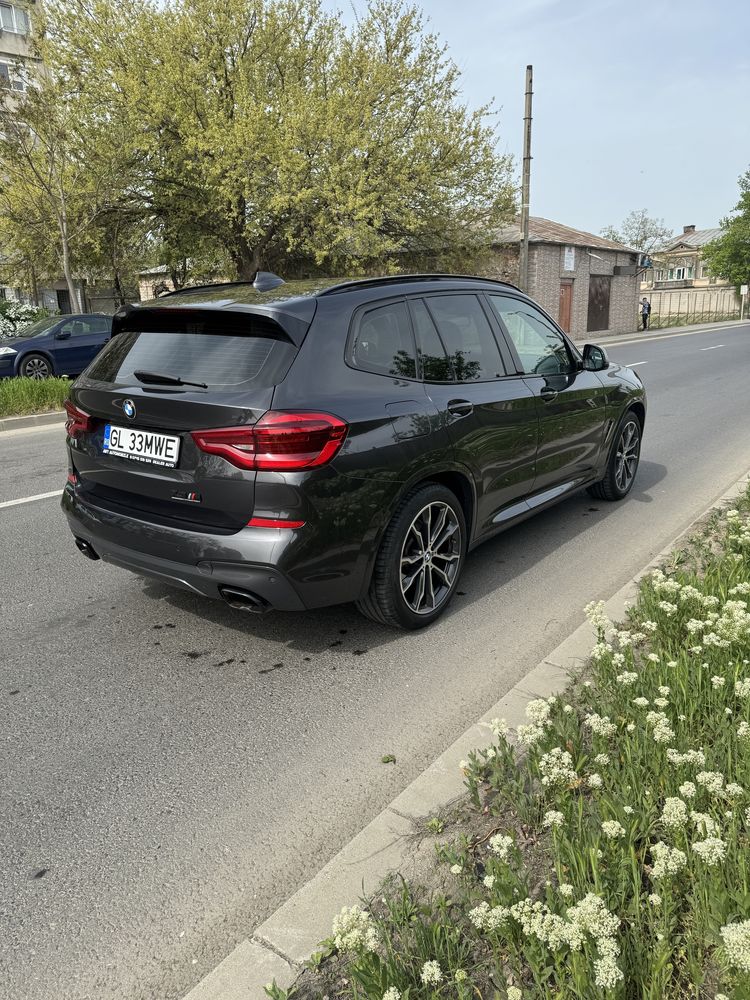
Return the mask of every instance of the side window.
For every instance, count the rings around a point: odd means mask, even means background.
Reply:
[[[441,383],[454,381],[452,369],[445,350],[432,320],[423,301],[419,299],[412,299],[411,307],[423,380],[427,382]]]
[[[505,374],[504,368],[498,347],[488,320],[477,297],[471,294],[430,296],[426,301],[429,311],[434,320],[446,349],[454,371],[456,380],[462,382],[490,380]]]
[[[374,373],[403,378],[416,378],[416,360],[411,323],[405,302],[399,301],[374,308],[360,314],[350,352],[351,361],[355,367]]]
[[[88,335],[91,331],[91,322],[80,319],[75,319],[65,326],[70,328],[73,337]]]
[[[91,334],[105,334],[109,332],[110,324],[107,317],[94,317],[89,322]]]
[[[555,329],[541,312],[528,303],[509,297],[497,295],[488,295],[491,306],[504,325],[519,355],[525,374],[542,375],[569,374],[573,368],[571,356],[563,336]]]

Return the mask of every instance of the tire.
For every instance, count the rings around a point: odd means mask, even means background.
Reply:
[[[617,427],[605,474],[602,480],[588,487],[588,491],[594,498],[610,501],[621,501],[631,490],[637,474],[640,454],[642,431],[641,421],[634,411],[630,410],[625,413]]]
[[[438,483],[426,483],[414,490],[401,501],[386,530],[377,556],[368,595],[356,604],[361,613],[375,622],[408,630],[416,630],[430,625],[442,615],[453,596],[465,562],[467,547],[466,521],[460,502],[453,492]],[[428,548],[424,543],[429,536]]]
[[[19,368],[19,372],[22,377],[37,379],[39,380],[49,378],[54,374],[52,366],[48,359],[40,354],[32,353],[23,358]]]

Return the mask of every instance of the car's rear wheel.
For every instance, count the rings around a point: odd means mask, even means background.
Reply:
[[[466,522],[460,502],[450,490],[438,483],[428,483],[416,489],[401,502],[386,530],[376,561],[368,594],[358,605],[359,610],[369,618],[379,623],[411,630],[422,628],[434,622],[446,609],[454,593],[463,568],[466,554]]]
[[[50,377],[53,373],[52,368],[48,360],[43,356],[39,354],[30,354],[21,361],[20,372],[23,377],[37,379],[45,379]]]
[[[621,500],[629,493],[633,485],[639,464],[642,430],[641,423],[636,413],[631,410],[624,415],[616,431],[604,478],[588,488],[590,494],[596,498],[611,501]]]

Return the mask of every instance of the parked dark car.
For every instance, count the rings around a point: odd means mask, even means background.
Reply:
[[[112,316],[101,314],[81,314],[49,317],[39,320],[12,336],[0,338],[0,377],[20,376],[40,379],[63,375],[78,375],[86,368],[110,338],[112,327]]]
[[[68,407],[69,473],[62,504],[81,552],[250,611],[307,609],[351,601],[375,621],[412,630],[430,624],[444,611],[454,593],[470,548],[583,487],[605,500],[625,498],[636,476],[646,409],[644,386],[634,371],[609,363],[603,348],[587,344],[582,353],[534,302],[509,284],[470,277],[431,275],[370,279],[345,283],[289,282],[263,272],[255,281],[189,289],[116,313],[112,341],[72,387]]]

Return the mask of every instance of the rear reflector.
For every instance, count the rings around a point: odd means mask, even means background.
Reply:
[[[80,434],[89,432],[92,428],[92,419],[90,415],[79,408],[69,400],[64,401],[64,407],[68,415],[65,426],[67,435],[71,437],[76,437]]]
[[[347,423],[327,413],[268,411],[254,426],[193,431],[192,437],[198,447],[206,453],[219,455],[239,468],[261,470],[293,471],[322,466],[332,460],[341,447],[347,432]]]
[[[297,529],[304,526],[305,522],[280,519],[252,518],[248,523],[248,527]]]
[[[69,472],[67,475],[67,483],[76,486],[78,482],[76,472]]]

